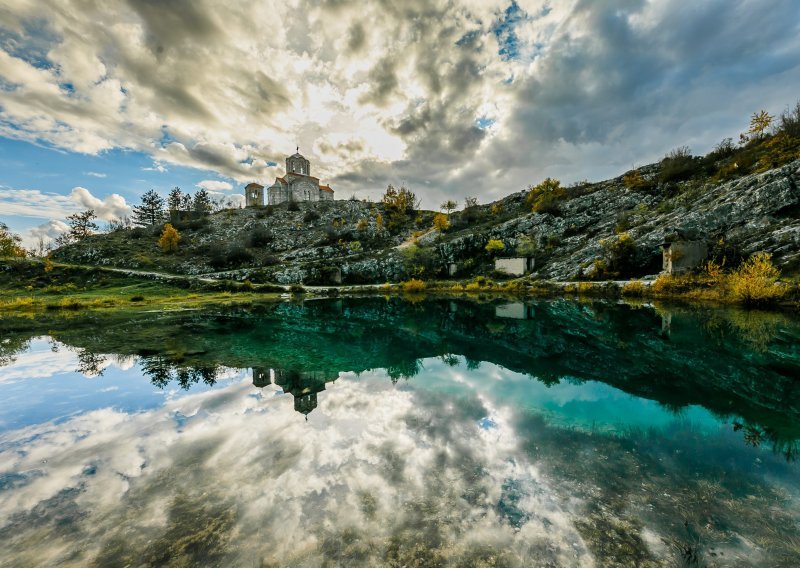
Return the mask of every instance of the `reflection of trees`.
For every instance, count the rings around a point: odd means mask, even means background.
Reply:
[[[763,444],[767,443],[771,444],[773,453],[783,456],[787,462],[795,462],[800,456],[800,442],[796,439],[782,439],[774,429],[756,424],[733,421],[733,432],[742,431],[745,443],[753,447],[759,447]]]
[[[0,340],[0,367],[12,364],[16,361],[16,355],[28,349],[30,342],[29,338],[18,335],[12,335],[9,337],[5,337]]]
[[[141,357],[140,363],[143,374],[149,377],[153,386],[164,389],[174,379],[182,389],[187,390],[193,385],[202,382],[210,386],[215,385],[219,372],[219,366],[195,366],[189,367],[176,364],[171,362],[163,355]]]
[[[422,368],[422,364],[420,360],[416,359],[411,359],[396,363],[386,368],[386,371],[394,384],[400,379],[407,379],[412,378],[418,374]]]
[[[77,352],[78,363],[78,367],[77,371],[87,377],[99,377],[103,375],[106,361],[105,356],[90,351],[86,349],[83,349]]]

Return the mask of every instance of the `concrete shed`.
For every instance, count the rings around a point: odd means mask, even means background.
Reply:
[[[534,259],[531,257],[506,257],[495,259],[494,269],[498,272],[502,272],[514,276],[520,276],[528,273],[532,271],[534,266]]]
[[[699,267],[706,260],[708,253],[708,249],[707,244],[703,241],[695,240],[695,241],[680,240],[676,241],[662,243],[662,271],[667,274],[678,274],[683,272],[687,272]]]

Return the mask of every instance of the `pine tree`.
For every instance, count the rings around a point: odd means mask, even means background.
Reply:
[[[165,203],[164,199],[151,189],[142,196],[142,204],[139,206],[134,206],[133,211],[132,220],[134,224],[144,226],[158,224],[164,217],[164,209]]]
[[[99,230],[99,226],[93,220],[97,218],[93,210],[88,210],[83,212],[72,214],[67,217],[67,223],[69,226],[69,230],[58,237],[55,242],[56,246],[62,246],[77,242],[94,233]]]
[[[180,188],[176,186],[170,192],[167,199],[167,206],[170,211],[177,211],[182,209],[183,201],[183,194]]]
[[[194,211],[203,214],[209,214],[212,210],[212,205],[210,197],[207,191],[201,188],[194,196],[193,207],[192,207]]]

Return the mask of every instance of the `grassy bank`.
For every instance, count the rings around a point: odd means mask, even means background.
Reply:
[[[709,263],[699,272],[681,275],[663,275],[653,281],[562,282],[538,280],[526,277],[499,281],[480,276],[470,280],[429,281],[414,279],[400,283],[376,285],[317,287],[260,285],[224,280],[212,282],[186,276],[137,275],[96,267],[49,264],[31,260],[0,261],[0,315],[50,311],[75,312],[85,310],[138,309],[170,310],[225,304],[242,304],[277,300],[289,294],[295,297],[314,296],[400,295],[414,302],[429,297],[465,297],[479,299],[502,297],[518,299],[540,297],[594,297],[609,298],[679,300],[790,310],[800,309],[800,285],[796,282],[782,281],[767,257],[757,255],[736,270],[726,271],[719,265]]]
[[[266,285],[257,286],[247,283],[225,282],[206,282],[189,278],[163,278],[139,276],[97,268],[54,264],[28,260],[9,260],[0,262],[0,315],[11,312],[68,311],[129,308],[134,309],[174,309],[224,303],[240,303],[278,299],[284,288]]]

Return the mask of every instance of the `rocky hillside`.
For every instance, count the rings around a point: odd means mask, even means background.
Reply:
[[[456,263],[458,279],[492,272],[493,260],[484,248],[490,239],[503,241],[505,256],[523,251],[535,257],[537,277],[562,280],[643,277],[660,271],[662,241],[678,237],[706,240],[709,245],[710,255],[731,265],[755,251],[768,250],[786,275],[800,273],[800,159],[781,167],[719,183],[691,180],[668,184],[658,183],[664,163],[644,167],[628,175],[597,183],[572,186],[549,195],[546,206],[533,206],[527,189],[494,203],[476,206],[450,215],[450,227],[443,232],[432,229],[434,211],[413,211],[393,221],[384,204],[353,201],[302,204],[294,211],[285,205],[260,209],[225,210],[200,219],[174,221],[182,237],[177,252],[163,253],[156,243],[163,226],[123,230],[90,237],[55,252],[56,260],[190,274],[203,274],[262,282],[325,284],[335,281],[339,272],[344,283],[377,283],[411,278],[446,278],[448,263]]]

